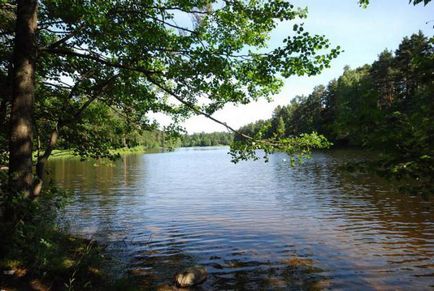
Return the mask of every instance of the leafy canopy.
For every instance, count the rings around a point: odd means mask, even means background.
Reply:
[[[434,193],[434,105],[433,101],[434,89],[432,74],[434,70],[434,39],[420,32],[404,38],[395,52],[384,50],[372,64],[353,69],[346,67],[342,75],[325,86],[316,86],[310,95],[294,98],[290,105],[276,108],[270,120],[262,121],[243,127],[239,131],[251,136],[259,134],[267,138],[281,136],[285,138],[311,132],[318,132],[337,144],[350,145],[373,150],[379,155],[369,163],[360,163],[356,169],[373,169],[382,176],[402,180],[401,185],[409,184],[402,189],[409,193]]]
[[[152,112],[160,112],[172,116],[174,123],[171,129],[179,129],[178,122],[194,114],[202,114],[209,117],[227,103],[245,104],[260,98],[269,98],[282,87],[282,78],[294,75],[315,75],[330,64],[340,51],[340,47],[332,48],[326,37],[304,31],[302,21],[307,15],[307,11],[280,0],[266,1],[189,1],[109,0],[99,1],[45,0],[39,2],[37,44],[38,50],[35,118],[38,138],[44,143],[52,129],[58,130],[61,136],[69,136],[68,144],[84,155],[106,155],[107,146],[99,146],[98,130],[84,136],[89,142],[80,138],[73,140],[73,136],[83,136],[83,123],[90,122],[94,126],[104,121],[97,118],[82,118],[92,102],[109,107],[130,122],[143,127],[151,127],[152,123],[146,117]],[[0,38],[1,50],[5,55],[0,64],[1,75],[7,75],[14,38],[13,25],[1,25],[4,30]],[[280,24],[289,27],[288,34],[278,47],[269,48],[270,33]],[[14,11],[15,1],[2,1],[2,11]]]

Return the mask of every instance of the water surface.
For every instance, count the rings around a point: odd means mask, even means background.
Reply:
[[[106,243],[120,270],[143,281],[143,288],[154,287],[164,283],[170,283],[175,272],[196,264],[205,265],[211,275],[202,287],[206,290],[237,289],[313,289],[332,288],[355,289],[429,289],[434,287],[434,201],[397,193],[382,181],[374,177],[349,174],[340,170],[339,164],[359,156],[361,152],[337,151],[316,154],[301,167],[291,168],[284,154],[274,154],[268,163],[252,161],[232,164],[225,148],[180,149],[174,152],[140,155],[126,155],[112,166],[74,160],[57,160],[50,162],[53,178],[66,188],[75,191],[75,197],[64,213],[72,232]]]

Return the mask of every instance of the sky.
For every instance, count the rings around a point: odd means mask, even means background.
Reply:
[[[305,30],[311,33],[326,35],[334,46],[339,45],[345,50],[331,63],[331,67],[325,70],[319,75],[311,77],[290,77],[284,81],[284,85],[280,93],[274,96],[274,102],[261,101],[241,106],[227,105],[221,110],[215,113],[213,117],[225,122],[234,128],[238,128],[244,125],[257,120],[270,118],[273,110],[276,106],[289,104],[291,99],[298,95],[308,95],[314,87],[321,84],[325,85],[331,80],[340,76],[344,67],[348,65],[353,68],[372,63],[384,49],[395,51],[403,38],[421,30],[426,36],[434,36],[434,2],[425,6],[421,4],[414,6],[407,0],[371,0],[369,6],[365,9],[361,8],[355,0],[292,0],[293,4],[300,7],[308,7],[308,18],[303,20]],[[195,116],[186,121],[184,125],[188,133],[202,132],[225,131],[224,127],[202,116]],[[293,22],[280,24],[271,35],[270,47],[278,46],[283,38],[292,32]],[[166,121],[160,117],[160,121],[163,125]]]

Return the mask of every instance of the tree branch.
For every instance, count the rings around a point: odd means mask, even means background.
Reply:
[[[82,54],[71,50],[65,49],[54,49],[46,48],[41,50],[44,51],[55,54],[64,55],[68,55],[95,61],[101,64],[102,64],[106,65],[110,67],[129,70],[143,73],[147,75],[152,74],[156,74],[161,73],[163,72],[159,71],[148,70],[144,68],[131,66],[125,64],[117,63],[106,60],[102,57],[98,55]]]
[[[37,178],[34,182],[32,189],[32,196],[35,197],[39,195],[41,191],[43,183],[45,172],[45,165],[54,148],[57,143],[58,138],[59,134],[59,129],[65,125],[68,121],[64,120],[65,121],[59,121],[53,130],[52,130],[48,139],[47,145],[42,156],[38,156],[36,167],[36,172]],[[117,78],[119,74],[116,74],[96,86],[97,91],[87,100],[73,116],[69,121],[73,121],[77,121],[92,102],[96,100],[101,93],[106,90],[113,80]],[[71,90],[72,91],[75,87],[80,82],[77,82]]]
[[[209,11],[203,11],[194,9],[190,10],[185,9],[177,6],[166,6],[168,7],[160,6],[146,6],[142,8],[161,10],[173,10],[180,11],[185,13],[198,14],[208,15],[211,14]]]
[[[62,89],[71,89],[71,86],[67,86],[59,84],[52,83],[45,81],[41,82],[46,85]]]
[[[83,112],[89,107],[91,103],[97,99],[111,84],[119,75],[120,74],[115,74],[101,83],[97,85],[95,89],[97,90],[97,91],[93,93],[91,97],[85,102],[73,116],[71,119],[73,121],[80,119]],[[61,124],[64,125],[64,124],[65,123]]]
[[[57,47],[65,43],[70,39],[72,38],[85,28],[85,26],[86,25],[82,24],[73,31],[69,32],[70,33],[57,41],[47,46],[47,49],[52,49]]]
[[[147,79],[153,84],[159,88],[163,91],[172,96],[180,102],[192,110],[198,115],[202,115],[215,122],[223,126],[230,131],[244,138],[249,140],[253,140],[253,138],[240,132],[227,124],[227,123],[221,121],[213,117],[209,114],[205,112],[202,111],[192,104],[181,97],[171,90],[162,85],[150,76],[147,76]]]
[[[188,32],[192,34],[197,34],[197,32],[184,27],[169,23],[163,20],[156,17],[151,16],[147,14],[146,14],[149,18],[161,23],[170,27],[175,28],[179,30]]]
[[[115,12],[119,13],[120,12],[129,14],[130,17],[132,13],[136,15],[136,17],[141,17],[139,16],[144,15],[149,18],[157,22],[161,23],[170,27],[174,28],[191,33],[192,34],[197,34],[197,32],[193,30],[174,24],[169,23],[162,19],[160,19],[158,18],[143,12],[143,11],[134,10],[130,10],[124,9],[126,10],[118,10],[113,12],[117,13]]]

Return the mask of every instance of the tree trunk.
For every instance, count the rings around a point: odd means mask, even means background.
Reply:
[[[32,191],[32,197],[34,197],[38,196],[41,192],[43,184],[45,177],[45,167],[46,163],[54,148],[57,142],[58,136],[58,130],[54,128],[50,135],[47,146],[45,150],[43,155],[39,157],[36,166],[36,176],[37,176],[34,183]]]
[[[31,190],[33,177],[32,172],[32,145],[33,131],[32,133],[33,121],[32,119],[35,87],[35,71],[36,51],[37,53],[35,32],[37,27],[37,0],[19,0],[17,3],[17,13],[15,37],[14,52],[14,65],[13,82],[12,103],[10,123],[9,160],[9,186],[14,190],[29,196]]]
[[[46,163],[48,159],[56,145],[59,135],[59,130],[66,124],[76,122],[80,119],[83,113],[88,107],[91,103],[95,101],[98,96],[105,90],[108,88],[112,81],[116,79],[118,75],[114,75],[101,83],[97,87],[98,91],[94,93],[92,97],[87,100],[73,116],[73,119],[69,120],[59,120],[55,128],[51,132],[43,155],[38,158],[36,166],[36,176],[30,193],[32,197],[37,197],[41,193],[46,173],[45,169]]]

